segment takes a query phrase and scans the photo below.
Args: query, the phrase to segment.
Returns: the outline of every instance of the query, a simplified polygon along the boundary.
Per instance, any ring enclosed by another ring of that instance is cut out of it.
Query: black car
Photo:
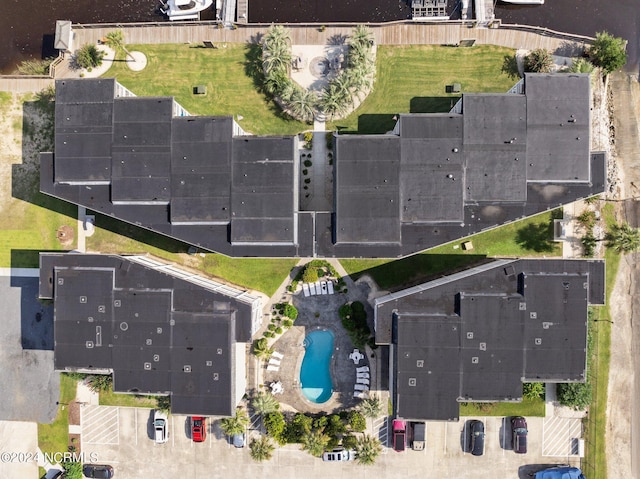
[[[468,429],[470,449],[471,454],[475,456],[479,456],[483,455],[484,451],[484,445],[485,433],[483,421],[475,420],[470,421]]]
[[[511,418],[512,438],[512,447],[515,452],[521,454],[525,454],[527,451],[527,423],[524,417],[519,416]]]
[[[108,465],[86,464],[83,467],[83,475],[88,478],[105,479],[110,479],[114,477],[114,471],[112,466]]]

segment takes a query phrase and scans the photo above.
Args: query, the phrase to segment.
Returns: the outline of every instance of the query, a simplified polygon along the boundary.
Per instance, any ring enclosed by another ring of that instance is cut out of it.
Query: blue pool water
[[[306,351],[303,360],[300,372],[300,380],[304,396],[311,401],[315,403],[324,403],[332,396],[332,382],[330,370],[330,363],[333,352],[334,340],[334,335],[331,331],[325,330],[311,332],[305,339],[304,343]]]

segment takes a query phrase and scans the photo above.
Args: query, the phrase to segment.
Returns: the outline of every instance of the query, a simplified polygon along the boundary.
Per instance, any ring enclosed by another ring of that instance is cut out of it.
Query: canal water
[[[2,0],[2,14],[0,20],[0,74],[11,74],[19,62],[25,59],[52,56],[58,54],[53,48],[55,21],[65,19],[77,23],[121,23],[167,21],[159,12],[160,0]],[[495,15],[506,23],[515,23],[545,27],[554,30],[591,36],[602,29],[628,40],[629,61],[626,70],[638,73],[639,65],[638,59],[640,48],[640,0],[547,0],[543,6],[514,6],[497,2]],[[409,0],[249,0],[249,21],[259,23],[280,22],[284,23],[311,22],[329,23],[333,21],[360,22],[379,22],[405,19],[410,16]],[[448,0],[451,11],[460,11],[456,6],[457,0]]]

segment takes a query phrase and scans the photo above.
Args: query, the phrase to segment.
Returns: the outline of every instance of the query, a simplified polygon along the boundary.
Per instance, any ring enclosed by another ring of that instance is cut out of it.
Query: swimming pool
[[[300,380],[304,396],[311,401],[319,404],[328,401],[332,394],[333,390],[330,369],[330,363],[333,352],[334,340],[334,335],[331,331],[325,330],[315,331],[306,336],[304,344],[306,350],[301,367],[300,374]]]

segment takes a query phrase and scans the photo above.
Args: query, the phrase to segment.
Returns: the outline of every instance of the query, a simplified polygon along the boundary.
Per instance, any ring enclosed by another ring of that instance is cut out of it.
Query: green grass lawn
[[[38,445],[43,452],[63,452],[67,451],[68,443],[68,416],[67,405],[75,399],[77,384],[77,380],[70,377],[65,374],[60,374],[60,396],[58,410],[56,417],[53,423],[49,424],[38,424]]]
[[[157,403],[154,397],[150,396],[126,394],[121,394],[115,393],[111,390],[107,391],[100,391],[99,396],[99,404],[105,406],[137,407],[144,408],[155,408]]]
[[[524,398],[522,402],[473,403],[460,403],[460,417],[473,416],[514,416],[537,417],[541,417],[545,416],[545,400],[540,398],[535,400]]]
[[[553,242],[553,219],[561,216],[561,210],[557,209],[515,222],[444,245],[439,246],[418,254],[398,260],[362,259],[340,259],[341,264],[354,280],[363,274],[369,274],[382,289],[396,290],[425,281],[438,275],[455,271],[486,260],[489,257],[518,257],[559,256],[563,253],[561,244]],[[463,241],[472,241],[474,248],[469,251],[462,250],[461,245]]]
[[[373,90],[356,111],[344,120],[339,120],[328,125],[328,129],[344,132],[373,133],[384,133],[393,129],[395,122],[393,115],[400,113],[448,112],[460,97],[460,94],[445,94],[446,85],[460,82],[463,93],[506,92],[515,84],[516,80],[509,78],[501,69],[504,57],[508,55],[513,57],[514,50],[495,46],[475,46],[471,48],[458,48],[428,45],[408,45],[406,46],[378,46],[376,63],[377,71]]]
[[[34,100],[32,94],[18,96],[18,100],[23,113],[23,120],[15,122],[11,130],[4,132],[6,140],[22,144],[22,158],[14,158],[3,156],[2,163],[6,176],[1,194],[3,199],[0,205],[0,215],[2,226],[0,230],[0,267],[38,267],[38,251],[73,249],[76,243],[75,239],[77,207],[39,193],[39,151],[51,151],[53,143],[53,103]],[[0,98],[0,115],[19,118],[13,109],[13,97],[9,94],[2,94]],[[71,227],[74,232],[72,241],[63,245],[58,239],[56,233],[62,225]],[[35,117],[41,118],[36,124]],[[7,152],[0,152],[1,156]]]
[[[611,322],[612,318],[609,309],[610,300],[618,270],[621,256],[612,249],[607,248],[605,252],[606,270],[606,299],[607,305],[593,308],[595,313],[595,322],[591,322],[590,326],[594,335],[593,346],[588,362],[588,373],[592,388],[592,400],[589,413],[584,420],[586,450],[583,465],[583,471],[587,477],[602,478],[607,478],[607,461],[605,444],[606,426],[606,409],[608,397],[608,384],[611,344]],[[614,208],[612,204],[607,204],[603,209],[603,217],[608,228],[616,223]]]
[[[259,63],[261,49],[255,44],[226,44],[226,48],[210,49],[197,45],[179,44],[163,44],[159,45],[129,45],[127,49],[141,51],[146,55],[148,62],[146,68],[140,72],[133,72],[122,62],[117,62],[105,73],[104,77],[116,77],[119,82],[139,96],[174,96],[177,102],[193,115],[237,115],[244,117],[238,121],[242,128],[254,134],[293,134],[309,129],[309,125],[284,117],[279,107],[258,90],[263,80]],[[207,89],[206,95],[193,95],[193,88],[197,85],[204,85]],[[119,59],[125,58],[121,53]]]
[[[87,250],[105,253],[122,254],[149,253],[172,262],[202,271],[212,276],[245,288],[259,291],[271,296],[285,279],[298,260],[292,259],[231,258],[223,255],[211,253],[191,255],[187,254],[189,245],[139,227],[125,223],[103,215],[96,215],[96,227],[94,235],[86,239]]]

